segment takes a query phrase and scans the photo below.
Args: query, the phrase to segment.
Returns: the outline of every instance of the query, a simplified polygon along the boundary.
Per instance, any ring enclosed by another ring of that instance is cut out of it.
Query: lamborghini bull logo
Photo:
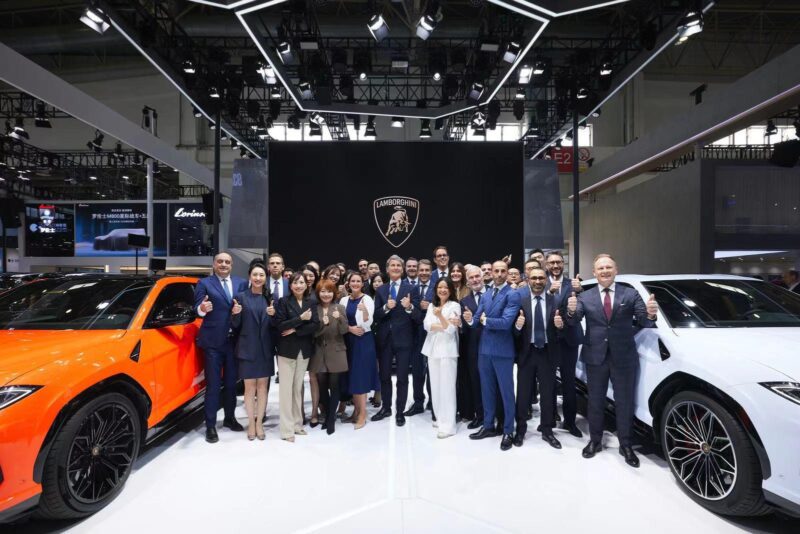
[[[393,247],[398,248],[409,239],[416,225],[419,214],[419,201],[413,198],[395,196],[397,197],[384,197],[377,199],[373,202],[373,208],[376,224],[380,233]]]

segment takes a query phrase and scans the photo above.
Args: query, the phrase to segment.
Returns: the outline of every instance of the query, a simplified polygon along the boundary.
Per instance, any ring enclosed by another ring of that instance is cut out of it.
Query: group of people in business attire
[[[232,256],[223,252],[214,257],[213,275],[198,282],[195,296],[197,315],[203,318],[197,341],[204,354],[206,366],[206,440],[217,442],[216,415],[221,403],[224,410],[223,426],[237,432],[246,430],[234,417],[236,380],[245,382],[244,403],[248,418],[247,438],[262,440],[268,392],[277,360],[281,438],[292,443],[297,435],[306,435],[303,401],[305,372],[309,371],[312,402],[311,427],[320,426],[332,435],[339,415],[360,430],[367,422],[367,394],[379,410],[370,418],[374,423],[393,416],[398,426],[429,408],[438,439],[456,435],[459,421],[467,422],[473,441],[501,436],[500,450],[523,446],[537,397],[541,404],[538,431],[545,442],[558,450],[562,446],[553,431],[557,424],[556,371],[560,375],[563,399],[561,427],[576,437],[583,437],[576,424],[575,369],[579,346],[588,377],[590,439],[582,454],[589,459],[601,450],[608,381],[613,386],[620,452],[631,467],[639,465],[631,440],[638,356],[633,336],[640,327],[654,327],[659,309],[652,294],[646,302],[633,288],[615,283],[617,267],[612,257],[604,253],[594,258],[593,274],[599,284],[584,292],[579,275],[571,278],[565,273],[563,256],[557,252],[533,251],[520,272],[505,259],[473,265],[450,262],[447,246],[435,248],[432,260],[390,256],[382,272],[378,264],[361,259],[356,270],[337,263],[321,271],[313,261],[287,274],[281,254],[250,263],[248,281],[231,276]],[[347,401],[355,407],[349,419],[343,414]]]

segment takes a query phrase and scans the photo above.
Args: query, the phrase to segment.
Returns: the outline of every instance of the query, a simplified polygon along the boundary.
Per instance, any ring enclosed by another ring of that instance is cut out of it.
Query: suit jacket
[[[232,327],[237,334],[236,357],[243,360],[255,361],[259,356],[264,356],[269,363],[270,375],[274,374],[274,368],[272,332],[272,318],[265,312],[268,302],[266,298],[260,297],[264,304],[256,308],[251,305],[247,294],[251,289],[245,289],[237,294],[235,298],[243,306],[240,313],[232,316],[231,321]]]
[[[314,353],[314,335],[319,327],[319,318],[315,304],[308,296],[303,299],[302,305],[298,305],[297,301],[293,295],[288,295],[279,300],[276,306],[275,321],[277,325],[278,334],[277,349],[279,356],[296,359],[301,350],[304,359],[310,358]],[[310,320],[306,321],[300,318],[301,314],[308,309],[312,311]],[[287,336],[280,335],[281,332],[291,328],[295,328],[295,332]]]
[[[464,344],[465,356],[477,359],[480,338],[484,327],[478,321],[474,320],[471,328],[462,323],[462,343]],[[471,290],[470,293],[460,301],[462,317],[465,310],[469,309],[475,317],[478,305],[475,300],[474,294]],[[482,294],[485,298],[486,293]]]
[[[583,342],[584,333],[581,324],[577,323],[568,328],[566,326],[562,334],[561,340],[571,347],[579,347]],[[556,299],[555,303],[559,308],[563,307],[562,312],[562,316],[566,323],[566,308],[567,300],[571,295],[573,291],[571,284],[571,279],[565,271],[563,275],[561,290],[555,295]],[[548,293],[552,284],[549,273],[545,289]]]
[[[401,281],[397,291],[396,305],[394,309],[388,310],[383,309],[390,297],[391,281],[378,288],[375,297],[375,319],[378,323],[377,334],[379,345],[383,347],[391,347],[395,349],[413,349],[417,339],[415,333],[421,321],[420,302],[419,291],[415,290],[407,281]],[[413,308],[409,314],[401,305],[401,301],[406,295],[410,295]]]
[[[268,276],[266,286],[268,291],[270,295],[270,300],[274,300],[276,305],[280,297],[273,294],[274,282],[271,277]],[[287,296],[291,294],[288,279],[283,278],[282,282],[283,290],[283,295]]]
[[[203,321],[198,331],[197,344],[202,348],[219,348],[224,346],[228,341],[231,328],[231,309],[233,305],[232,300],[228,298],[217,275],[213,274],[205,278],[200,279],[196,285],[194,296],[194,307],[196,311],[207,295],[213,306],[212,311],[203,316]],[[236,295],[246,283],[242,278],[231,276],[232,295]]]
[[[520,304],[519,291],[512,289],[509,285],[505,285],[494,298],[492,298],[493,288],[485,292],[474,315],[471,327],[479,323],[480,315],[486,312],[486,322],[484,326],[479,345],[479,353],[495,358],[502,358],[513,359],[516,353],[513,334],[511,330],[519,311]]]
[[[319,328],[314,335],[315,341],[315,352],[309,368],[312,372],[320,372],[323,368],[328,372],[346,372],[348,368],[346,348],[343,335],[348,332],[348,322],[345,308],[339,304],[331,303],[328,310],[329,324],[325,325],[323,321],[323,306],[316,306],[319,320]],[[338,310],[339,318],[335,320],[332,316],[333,310]]]
[[[430,284],[435,285],[438,280],[440,276],[439,273],[439,269],[434,262],[432,266],[432,271],[431,275]],[[449,277],[450,271],[449,266],[446,272]]]
[[[567,329],[565,309],[559,307],[557,297],[545,291],[544,295],[546,308],[545,327],[547,339],[547,351],[552,363],[558,364],[560,353],[559,342],[564,334],[563,330]],[[523,364],[529,356],[529,349],[533,333],[534,320],[530,288],[527,284],[518,290],[520,298],[520,308],[523,312],[525,323],[520,331],[514,324],[513,331],[517,346],[517,364]],[[565,323],[564,329],[556,328],[554,321],[556,311],[558,309]]]
[[[648,319],[645,302],[636,290],[631,287],[616,283],[614,292],[611,319],[607,320],[603,309],[600,285],[581,293],[578,297],[577,311],[571,316],[567,315],[567,322],[571,325],[578,323],[585,317],[586,321],[586,330],[580,358],[587,364],[600,366],[609,355],[613,364],[618,367],[635,366],[639,360],[634,337],[639,328],[655,328],[655,321]],[[638,328],[633,325],[633,318],[637,320]]]

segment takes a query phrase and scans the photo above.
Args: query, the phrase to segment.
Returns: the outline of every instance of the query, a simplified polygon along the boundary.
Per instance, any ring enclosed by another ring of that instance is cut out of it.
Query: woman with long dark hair
[[[469,289],[466,282],[465,266],[459,262],[453,262],[450,267],[450,272],[449,276],[453,283],[456,293],[454,300],[459,301],[469,293]]]

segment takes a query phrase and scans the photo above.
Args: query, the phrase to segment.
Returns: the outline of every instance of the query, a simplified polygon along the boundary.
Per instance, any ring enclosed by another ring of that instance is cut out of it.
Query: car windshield
[[[0,325],[3,325],[26,310],[49,291],[62,284],[64,280],[54,279],[47,279],[23,284],[11,290],[0,295]]]
[[[0,328],[10,330],[32,329],[41,330],[77,330],[82,329],[97,330],[123,329],[127,328],[144,298],[152,287],[152,281],[120,278],[94,280],[78,279],[63,283],[49,291],[34,304],[9,322]]]
[[[688,327],[763,327],[800,326],[800,296],[772,284],[753,280],[708,279],[704,280],[683,280],[648,282],[642,283],[648,292],[654,294],[662,312],[673,328]]]

